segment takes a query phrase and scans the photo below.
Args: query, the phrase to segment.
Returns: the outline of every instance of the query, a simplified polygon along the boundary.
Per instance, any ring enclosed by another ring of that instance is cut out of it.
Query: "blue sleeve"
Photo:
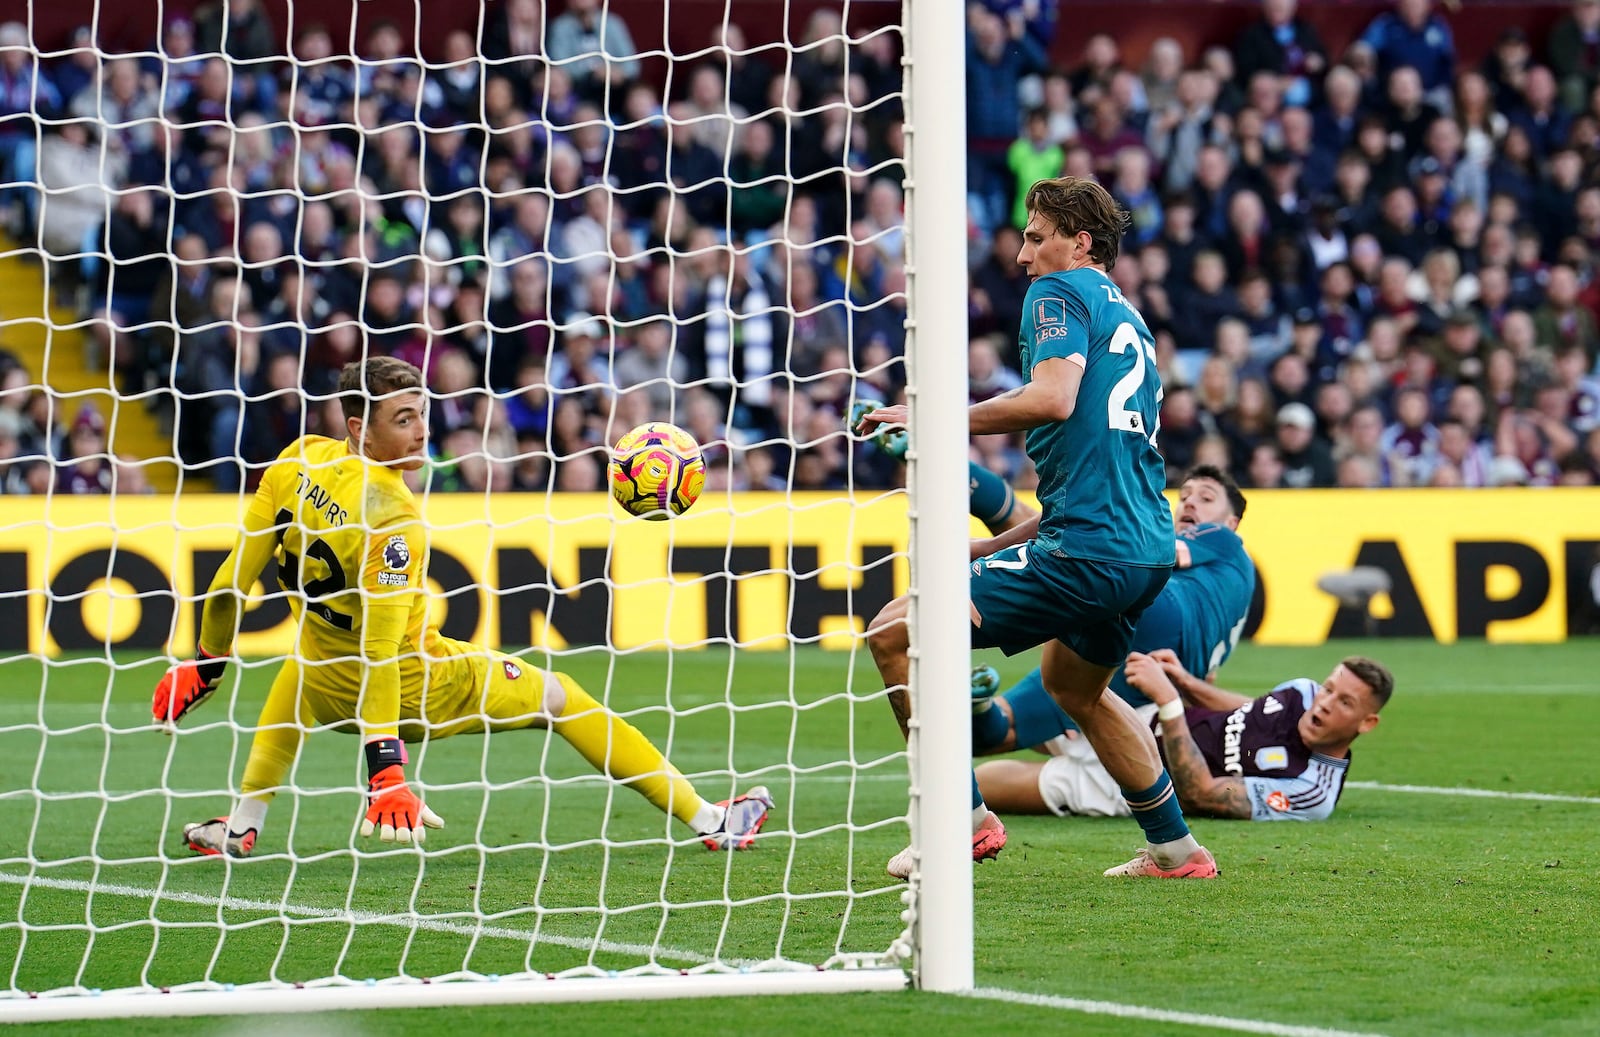
[[[1212,524],[1202,524],[1177,535],[1188,547],[1191,567],[1199,567],[1220,562],[1242,551],[1242,541],[1235,532],[1224,526]]]
[[[1032,368],[1045,359],[1078,356],[1086,365],[1089,345],[1088,330],[1090,319],[1088,308],[1073,287],[1055,278],[1040,278],[1029,289],[1024,306],[1023,323],[1024,339],[1032,344],[1028,355],[1029,377]]]
[[[1274,688],[1272,693],[1288,690],[1292,690],[1300,695],[1304,708],[1309,710],[1316,694],[1320,687],[1320,683],[1309,678],[1302,677],[1287,681]]]
[[[1304,776],[1288,778],[1245,777],[1241,779],[1250,798],[1253,821],[1313,821],[1324,820],[1332,814],[1337,802],[1337,795],[1313,795],[1317,790],[1315,780]],[[1297,805],[1305,799],[1315,800],[1308,806]]]

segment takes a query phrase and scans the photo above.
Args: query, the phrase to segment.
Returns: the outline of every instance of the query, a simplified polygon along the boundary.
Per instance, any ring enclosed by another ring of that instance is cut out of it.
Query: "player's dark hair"
[[[377,356],[361,361],[352,361],[342,368],[338,384],[338,391],[343,415],[347,420],[353,417],[369,421],[368,406],[395,393],[425,387],[421,371],[414,365],[391,356]]]
[[[1242,520],[1246,509],[1246,499],[1237,483],[1230,474],[1217,466],[1206,464],[1193,466],[1183,477],[1184,484],[1193,479],[1204,479],[1212,481],[1221,486],[1228,500],[1235,518]]]
[[[1386,705],[1394,691],[1394,679],[1392,673],[1382,664],[1368,657],[1354,656],[1343,659],[1341,664],[1345,669],[1366,684],[1371,690],[1379,709]]]
[[[1038,181],[1026,195],[1026,208],[1044,218],[1063,236],[1071,237],[1086,231],[1091,237],[1090,259],[1110,272],[1118,257],[1121,240],[1131,222],[1131,217],[1104,187],[1092,179],[1067,176]]]

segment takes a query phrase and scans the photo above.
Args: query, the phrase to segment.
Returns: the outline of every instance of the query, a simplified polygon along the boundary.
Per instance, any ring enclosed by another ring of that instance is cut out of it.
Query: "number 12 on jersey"
[[[1137,410],[1128,408],[1128,402],[1144,383],[1147,361],[1153,369],[1157,362],[1154,344],[1148,340],[1142,340],[1133,323],[1123,322],[1116,329],[1108,345],[1109,352],[1121,355],[1131,350],[1134,361],[1132,369],[1113,386],[1107,402],[1108,427],[1113,430],[1143,435],[1147,434],[1150,443],[1154,447],[1159,429],[1159,410],[1165,395],[1158,378],[1156,389],[1156,417],[1150,428],[1146,429],[1144,416]]]

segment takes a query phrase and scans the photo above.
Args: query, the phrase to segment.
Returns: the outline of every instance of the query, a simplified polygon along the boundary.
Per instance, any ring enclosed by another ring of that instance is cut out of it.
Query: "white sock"
[[[1148,849],[1152,857],[1164,868],[1174,868],[1181,864],[1192,854],[1200,848],[1191,832],[1179,839],[1159,844],[1149,844]]]
[[[722,827],[726,814],[725,807],[705,801],[690,823],[690,827],[698,834],[705,835],[719,831]]]
[[[976,834],[990,812],[985,803],[981,803],[972,809],[971,818],[972,832]]]
[[[270,801],[243,795],[237,802],[228,820],[228,827],[230,834],[242,835],[252,828],[256,829],[258,837],[264,832],[264,824]]]

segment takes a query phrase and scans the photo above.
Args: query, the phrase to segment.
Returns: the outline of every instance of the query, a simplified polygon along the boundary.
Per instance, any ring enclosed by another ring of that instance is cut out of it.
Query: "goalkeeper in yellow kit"
[[[173,726],[215,691],[226,668],[242,602],[274,555],[297,625],[295,653],[284,660],[263,706],[234,809],[228,817],[184,826],[185,841],[197,853],[247,856],[259,840],[274,791],[283,786],[309,728],[326,725],[362,736],[368,768],[368,798],[361,834],[401,843],[423,842],[426,830],[444,825],[406,783],[404,742],[464,733],[551,727],[594,765],[691,827],[711,849],[741,850],[751,846],[773,803],[765,787],[719,804],[708,803],[639,731],[601,705],[567,674],[537,669],[514,657],[442,636],[428,617],[424,586],[427,538],[416,500],[400,474],[424,464],[427,428],[422,376],[416,367],[391,357],[378,357],[346,365],[338,382],[348,439],[306,435],[286,448],[264,474],[233,550],[217,571],[206,599],[195,659],[170,668],[155,690],[154,719]]]

